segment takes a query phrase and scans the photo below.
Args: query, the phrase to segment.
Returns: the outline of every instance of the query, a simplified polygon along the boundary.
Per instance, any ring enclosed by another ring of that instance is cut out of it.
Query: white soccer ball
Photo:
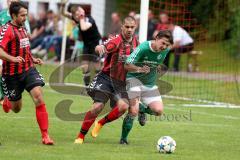
[[[160,138],[157,143],[157,148],[158,152],[163,153],[173,153],[175,151],[176,147],[176,143],[174,139],[169,136],[164,136]]]

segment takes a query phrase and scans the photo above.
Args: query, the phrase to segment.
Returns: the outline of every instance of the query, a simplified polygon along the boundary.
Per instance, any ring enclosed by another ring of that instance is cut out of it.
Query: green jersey
[[[1,11],[0,14],[0,27],[6,24],[7,22],[12,20],[10,15],[8,9],[5,9]],[[25,22],[25,26],[29,34],[31,33],[29,22],[27,19]]]
[[[169,53],[170,49],[167,49],[163,51],[159,52],[155,52],[151,47],[151,41],[145,41],[136,48],[127,59],[126,62],[126,64],[134,64],[134,65],[142,67],[142,66],[146,65],[150,67],[150,72],[146,74],[146,73],[127,72],[127,78],[135,78],[139,79],[142,83],[144,85],[149,87],[153,87],[155,85],[157,77],[157,67],[161,64],[162,64],[167,54]]]

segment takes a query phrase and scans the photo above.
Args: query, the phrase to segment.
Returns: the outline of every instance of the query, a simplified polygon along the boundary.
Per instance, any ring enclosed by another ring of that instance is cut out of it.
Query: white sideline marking
[[[187,107],[198,107],[213,108],[238,108],[239,110],[240,106],[232,105],[227,106],[225,105],[218,105],[212,104],[214,105],[208,104],[182,104],[182,106]]]
[[[191,111],[193,115],[195,112],[197,114],[206,115],[214,117],[227,119],[234,120],[240,120],[240,118],[238,117],[236,117],[228,115],[221,115],[209,113],[196,111]],[[186,110],[179,109],[170,107],[168,107],[168,109],[172,109],[173,110],[186,112]]]
[[[208,104],[166,104],[166,106],[174,106],[178,105],[176,106],[189,107],[194,107],[199,108],[197,107],[202,108],[224,108],[239,109],[240,107],[240,106],[233,105],[229,106],[231,105],[228,106],[224,105]]]
[[[208,105],[200,104],[195,104],[197,105],[193,104],[192,105],[190,104],[185,104],[186,107],[204,107],[221,108],[238,108],[239,110],[240,106],[233,104],[221,102],[205,100],[201,99],[190,98],[177,96],[165,95],[162,96],[162,97],[170,99],[184,100],[187,101],[193,101],[201,103],[208,103]],[[84,87],[84,85],[73,83],[64,83],[67,86],[73,86]],[[63,86],[63,83],[54,83],[52,84],[58,86]],[[46,83],[46,86],[49,86],[49,83]],[[52,90],[55,92],[57,91]]]
[[[197,126],[212,127],[222,127],[220,128],[225,127],[232,127],[236,128],[232,125],[221,124],[211,123],[212,124],[206,123],[198,123],[193,121],[189,122],[187,122],[180,121],[176,122],[177,125],[181,125],[192,126]],[[158,122],[163,123],[170,123],[166,121],[147,121],[147,123],[152,123],[150,122],[154,123]],[[136,120],[135,123],[137,123]]]
[[[165,95],[162,96],[162,97],[170,99],[184,100],[187,101],[195,101],[201,103],[205,103],[212,104],[212,108],[213,107],[221,106],[221,108],[240,108],[240,106],[238,106],[234,104],[227,103],[214,101],[205,100],[199,99],[189,98],[177,96]]]
[[[191,111],[193,115],[193,113],[194,113],[198,114],[211,116],[214,117],[227,119],[234,120],[240,120],[240,118],[238,117],[236,117],[228,115],[221,115],[209,113],[196,111]],[[1,118],[6,118],[21,119],[36,119],[33,117],[17,116],[4,116],[6,115],[0,117]],[[186,110],[180,109],[169,107],[167,108],[169,109],[179,111],[186,112]],[[55,117],[56,118],[49,118],[49,119],[57,121],[61,121],[61,120]]]

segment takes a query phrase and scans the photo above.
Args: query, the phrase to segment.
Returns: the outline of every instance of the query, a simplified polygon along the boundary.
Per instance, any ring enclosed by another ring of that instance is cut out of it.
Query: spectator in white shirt
[[[182,53],[186,53],[192,50],[193,50],[194,46],[194,41],[191,37],[187,32],[187,31],[182,28],[182,27],[172,24],[170,24],[169,27],[170,30],[172,31],[174,44],[173,43],[172,49],[174,52],[174,63],[173,70],[175,71],[179,71],[179,68],[180,56]]]

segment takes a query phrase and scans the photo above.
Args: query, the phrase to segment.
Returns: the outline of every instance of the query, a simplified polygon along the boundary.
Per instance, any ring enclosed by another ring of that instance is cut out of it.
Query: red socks
[[[41,105],[36,106],[36,117],[39,127],[41,131],[42,137],[44,137],[48,135],[48,114],[46,110],[46,106],[45,104],[41,104]]]
[[[100,123],[101,125],[105,125],[103,124],[111,122],[117,119],[125,113],[123,111],[122,114],[119,110],[118,106],[115,106],[110,113],[100,120],[97,122]]]
[[[84,139],[84,138],[90,127],[91,127],[95,120],[97,116],[97,115],[92,114],[91,111],[88,111],[85,115],[84,122],[83,120],[82,126],[80,132],[78,136],[79,138]]]
[[[2,104],[4,112],[8,113],[11,109],[12,108],[11,103],[6,96],[4,97],[3,106]]]
[[[92,125],[97,117],[97,115],[94,115],[90,112],[92,111],[88,111],[85,116],[84,120],[82,124],[82,127],[78,136],[78,138],[84,139],[84,138],[87,133],[89,129]],[[124,112],[120,112],[118,107],[116,106],[115,106],[110,113],[103,118],[99,121],[98,122],[99,124],[104,125],[106,123],[111,122],[117,119],[124,114]]]

